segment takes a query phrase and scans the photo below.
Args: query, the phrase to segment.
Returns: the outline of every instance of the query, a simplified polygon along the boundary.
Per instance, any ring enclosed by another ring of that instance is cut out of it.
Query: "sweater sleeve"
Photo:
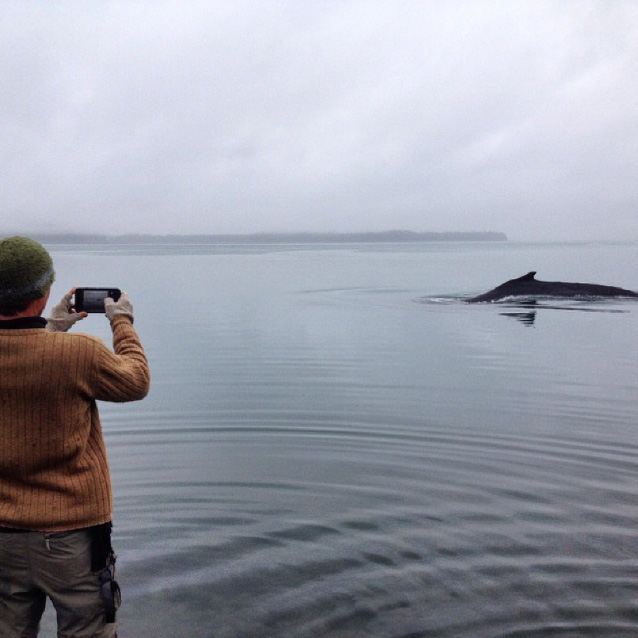
[[[104,346],[100,351],[96,380],[95,399],[114,402],[122,402],[139,400],[145,397],[148,393],[150,385],[150,374],[148,362],[138,336],[129,318],[122,316],[116,316],[111,323],[113,334],[113,352]]]

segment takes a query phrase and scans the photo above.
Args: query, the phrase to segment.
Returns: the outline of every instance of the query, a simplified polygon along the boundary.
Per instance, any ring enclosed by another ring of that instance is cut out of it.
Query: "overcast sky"
[[[638,238],[638,3],[634,0],[75,0],[3,0],[0,6],[0,206],[0,233],[46,231],[176,233],[243,233],[269,231],[345,231],[407,229],[418,231],[496,230],[518,240]]]

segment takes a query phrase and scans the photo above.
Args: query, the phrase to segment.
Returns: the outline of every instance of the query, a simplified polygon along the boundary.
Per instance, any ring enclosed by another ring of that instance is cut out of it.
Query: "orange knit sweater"
[[[110,521],[113,501],[108,463],[96,400],[123,402],[142,399],[149,390],[149,367],[137,334],[127,316],[117,316],[112,321],[114,353],[98,339],[86,334],[50,332],[40,329],[3,329],[0,321],[0,527],[56,532],[87,527]]]

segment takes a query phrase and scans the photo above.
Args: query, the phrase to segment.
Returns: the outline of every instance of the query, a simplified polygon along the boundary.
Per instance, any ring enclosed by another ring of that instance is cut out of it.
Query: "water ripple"
[[[584,438],[449,431],[406,422],[390,431],[381,431],[374,419],[348,424],[307,415],[301,422],[250,426],[244,424],[167,426],[148,430],[123,429],[111,434],[121,463],[118,512],[134,511],[139,523],[148,518],[151,553],[132,534],[123,556],[122,575],[135,613],[150,618],[162,605],[185,605],[198,619],[197,627],[217,625],[216,636],[428,636],[463,636],[604,635],[607,630],[628,636],[638,628],[634,607],[636,558],[633,532],[638,522],[636,476],[638,468],[637,446]],[[188,466],[167,468],[162,474],[128,470],[135,479],[127,484],[127,454],[138,455],[136,440],[146,449],[148,468],[171,452],[190,459]],[[231,467],[223,459],[242,457],[244,465]],[[141,623],[137,636],[158,636]],[[285,466],[285,480],[275,480]],[[209,636],[202,628],[192,636]]]

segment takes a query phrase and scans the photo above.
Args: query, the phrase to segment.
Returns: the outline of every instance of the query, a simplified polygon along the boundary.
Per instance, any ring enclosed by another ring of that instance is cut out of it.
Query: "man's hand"
[[[87,316],[86,312],[77,313],[74,308],[71,302],[72,297],[76,289],[72,288],[62,299],[59,303],[52,308],[51,315],[47,320],[46,330],[53,332],[67,332],[74,324]]]
[[[118,301],[116,303],[112,298],[108,297],[104,301],[106,317],[110,320],[117,316],[127,316],[133,323],[133,306],[126,292],[122,291],[121,295]]]

